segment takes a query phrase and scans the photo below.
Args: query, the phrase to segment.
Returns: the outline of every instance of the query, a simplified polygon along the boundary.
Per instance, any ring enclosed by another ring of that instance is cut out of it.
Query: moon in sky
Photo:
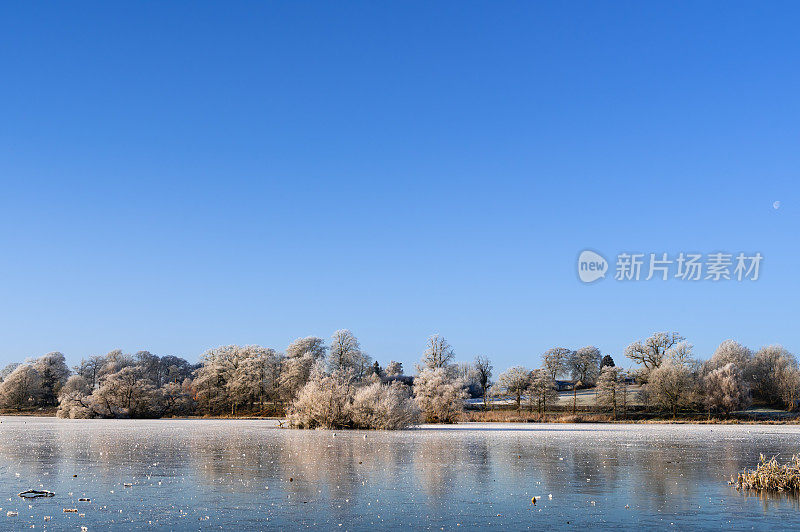
[[[773,204],[773,208],[776,210],[778,210],[780,208],[781,204],[781,202],[779,201],[775,201]]]

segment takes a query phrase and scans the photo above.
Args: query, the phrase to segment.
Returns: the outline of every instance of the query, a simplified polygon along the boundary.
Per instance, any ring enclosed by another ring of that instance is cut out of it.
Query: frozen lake
[[[1,528],[109,529],[369,529],[380,528],[445,529],[520,529],[648,526],[681,529],[776,529],[800,527],[800,508],[795,498],[747,496],[726,485],[730,475],[757,462],[760,451],[786,458],[800,450],[800,426],[473,424],[389,432],[300,431],[279,429],[273,421],[219,420],[86,421],[45,418],[3,417],[0,427]],[[30,488],[55,491],[53,499],[22,500],[16,493]],[[78,509],[78,513],[63,513],[63,508]]]

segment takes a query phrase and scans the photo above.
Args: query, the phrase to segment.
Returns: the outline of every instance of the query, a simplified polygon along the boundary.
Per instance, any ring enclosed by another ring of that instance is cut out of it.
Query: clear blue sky
[[[117,348],[196,358],[205,349],[227,343],[255,343],[282,349],[294,338],[350,328],[378,361],[416,362],[430,333],[446,335],[462,361],[486,353],[499,370],[514,364],[536,365],[547,347],[595,345],[620,361],[625,345],[658,330],[680,330],[705,358],[721,340],[731,337],[753,347],[776,342],[800,351],[798,309],[800,178],[800,7],[796,3],[686,2],[395,2],[66,2],[5,4],[0,10],[2,69],[0,135],[0,364],[60,349],[71,362]],[[579,283],[575,269],[577,254],[588,247],[613,260],[616,252],[759,251],[764,255],[760,281],[747,283],[615,282]]]

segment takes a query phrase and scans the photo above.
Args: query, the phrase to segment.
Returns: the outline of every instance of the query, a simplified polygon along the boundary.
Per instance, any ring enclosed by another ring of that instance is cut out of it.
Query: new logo
[[[585,283],[590,283],[605,277],[608,270],[608,264],[604,257],[590,250],[585,250],[580,253],[578,260],[578,275],[581,281]]]

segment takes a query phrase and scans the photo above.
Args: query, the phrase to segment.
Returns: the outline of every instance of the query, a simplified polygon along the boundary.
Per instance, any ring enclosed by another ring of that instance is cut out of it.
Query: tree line
[[[593,345],[574,350],[563,347],[552,348],[542,355],[542,367],[532,370],[519,366],[510,368],[500,375],[496,384],[489,391],[489,395],[513,397],[519,410],[523,396],[528,399],[529,409],[544,413],[548,405],[557,399],[557,378],[569,376],[573,395],[572,412],[577,409],[577,391],[581,388],[595,388],[595,406],[615,416],[629,408],[628,385],[634,383],[641,385],[634,400],[647,412],[664,412],[675,416],[682,411],[726,416],[737,410],[746,408],[756,401],[761,404],[795,410],[800,396],[800,368],[796,357],[782,346],[776,345],[765,346],[755,351],[732,340],[723,341],[707,361],[695,357],[693,346],[678,332],[658,332],[643,340],[632,342],[624,351],[624,355],[637,365],[631,370],[616,367],[611,355],[604,355]]]
[[[642,384],[635,401],[646,409],[676,414],[683,410],[725,415],[749,405],[753,401],[794,409],[800,390],[800,371],[796,357],[780,346],[768,346],[754,351],[731,340],[723,342],[706,362],[693,355],[693,347],[678,333],[658,333],[629,345],[623,353],[637,366],[629,371],[616,366],[612,357],[593,346],[578,348],[555,347],[543,353],[540,368],[510,367],[493,381],[493,365],[486,356],[478,356],[471,362],[456,363],[454,350],[442,335],[431,336],[413,377],[405,375],[402,364],[393,360],[383,367],[363,351],[357,338],[348,330],[335,331],[328,344],[320,337],[295,339],[283,352],[259,346],[222,346],[203,353],[197,365],[175,356],[159,357],[144,350],[130,355],[119,350],[86,359],[70,370],[62,353],[54,352],[0,370],[0,407],[9,410],[56,407],[58,416],[66,418],[156,417],[197,415],[230,416],[254,414],[286,415],[290,424],[297,427],[399,428],[418,422],[452,422],[460,418],[467,398],[482,398],[483,409],[499,398],[510,398],[516,406],[545,415],[558,399],[559,389],[568,388],[572,394],[572,411],[576,411],[578,389],[595,388],[596,407],[616,415],[629,409],[628,383]]]

